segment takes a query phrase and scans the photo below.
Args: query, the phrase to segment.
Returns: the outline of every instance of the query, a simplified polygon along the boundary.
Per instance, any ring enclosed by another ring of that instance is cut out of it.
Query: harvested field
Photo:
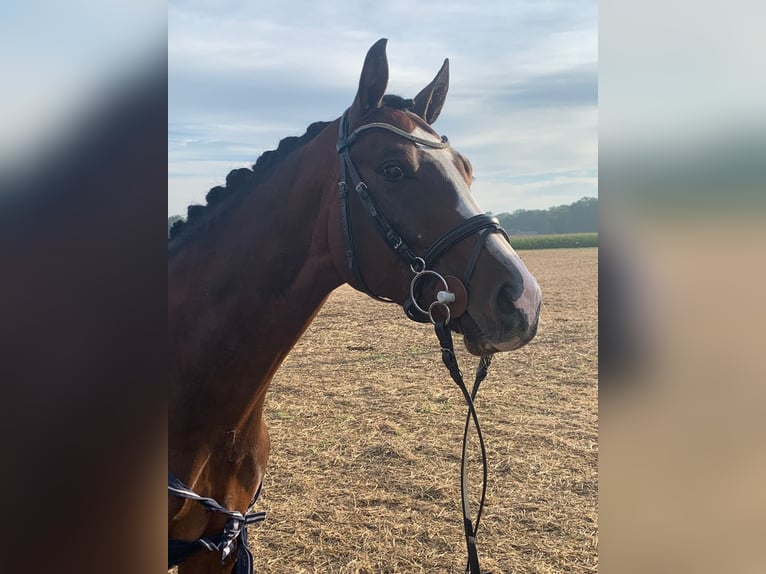
[[[267,522],[250,528],[250,543],[256,559],[255,572],[326,573],[464,572],[465,560],[459,493],[460,444],[465,413],[462,397],[442,365],[432,327],[408,322],[399,307],[377,303],[345,286],[335,292],[273,380],[265,410],[273,447],[260,508],[268,511]],[[490,470],[487,501],[478,536],[482,569],[497,573],[594,572],[597,568],[597,248],[527,251],[521,255],[542,286],[545,301],[537,339],[519,351],[497,356],[476,402],[487,444]],[[477,358],[468,355],[457,336],[458,358],[468,381],[472,377]],[[474,501],[479,495],[480,466],[477,455],[472,462],[471,489]]]

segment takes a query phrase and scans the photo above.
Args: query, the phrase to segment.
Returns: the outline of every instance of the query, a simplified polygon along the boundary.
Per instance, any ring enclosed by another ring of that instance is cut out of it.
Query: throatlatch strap
[[[409,265],[415,264],[417,257],[414,253],[390,224],[373,199],[350,157],[350,147],[360,132],[373,128],[384,128],[410,140],[428,144],[434,147],[445,147],[449,144],[442,142],[434,142],[413,136],[404,131],[387,124],[379,123],[366,124],[357,128],[350,136],[346,136],[348,117],[348,109],[341,118],[339,126],[339,141],[337,148],[340,158],[340,185],[346,188],[346,202],[348,202],[348,186],[353,187],[364,207],[373,220],[379,233],[396,255]],[[345,234],[348,239],[347,244],[347,256],[351,251],[350,260],[356,266],[353,254],[353,236],[350,232]],[[342,207],[347,213],[347,217],[351,215],[348,203]]]
[[[337,150],[339,155],[340,177],[338,188],[341,212],[341,224],[343,233],[345,252],[348,266],[360,290],[372,297],[383,302],[392,302],[392,300],[374,293],[366,284],[356,260],[354,246],[351,213],[351,204],[349,194],[349,182],[358,192],[357,185],[364,185],[350,157],[349,147],[353,140],[349,140],[346,136],[348,117],[348,109],[340,119]],[[365,203],[366,210],[370,211],[370,207]],[[379,230],[381,224],[376,220]],[[373,203],[373,211],[376,209]]]

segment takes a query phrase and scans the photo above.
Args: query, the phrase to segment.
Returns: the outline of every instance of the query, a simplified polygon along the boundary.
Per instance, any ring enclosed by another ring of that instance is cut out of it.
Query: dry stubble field
[[[260,509],[268,510],[267,522],[250,528],[250,543],[256,558],[255,571],[274,573],[463,573],[465,557],[461,520],[459,486],[460,444],[465,411],[460,393],[441,364],[437,341],[430,326],[410,323],[397,306],[377,303],[345,286],[335,291],[273,381],[266,407],[273,448]],[[497,356],[476,402],[488,449],[490,471],[487,501],[478,537],[482,569],[497,573],[593,572],[597,570],[597,325],[597,248],[521,251],[521,255],[543,288],[544,300],[539,333],[532,343],[517,352]],[[466,352],[457,336],[458,358],[467,379],[472,379],[476,359]],[[480,465],[474,456],[470,485],[474,501],[479,493]]]

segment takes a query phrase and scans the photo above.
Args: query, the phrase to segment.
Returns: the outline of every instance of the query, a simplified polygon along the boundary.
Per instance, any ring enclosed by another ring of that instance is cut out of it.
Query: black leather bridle
[[[471,277],[481,251],[490,234],[501,233],[508,241],[508,236],[496,217],[486,214],[479,214],[469,218],[437,239],[422,257],[416,254],[389,222],[377,205],[367,186],[362,180],[350,156],[350,148],[363,132],[375,129],[387,130],[415,143],[431,148],[442,149],[450,146],[445,135],[439,141],[419,137],[390,124],[378,122],[367,123],[348,133],[348,109],[340,119],[337,149],[340,161],[340,179],[338,186],[345,250],[348,266],[359,288],[374,298],[388,302],[392,300],[374,293],[368,286],[362,275],[355,253],[349,186],[353,187],[362,204],[373,221],[378,232],[390,249],[407,264],[415,275],[411,285],[411,296],[402,307],[410,319],[419,322],[435,321],[429,312],[415,301],[415,285],[421,277],[427,274],[435,275],[447,284],[440,275],[432,270],[433,265],[450,249],[473,234],[481,232],[480,239],[477,243],[462,278],[462,282],[468,291]]]
[[[461,480],[461,494],[464,531],[468,556],[466,572],[481,574],[476,543],[476,534],[484,505],[487,483],[487,456],[478,418],[473,402],[477,395],[479,386],[486,376],[491,360],[491,355],[482,356],[477,369],[473,388],[468,391],[456,359],[449,322],[451,317],[449,304],[455,301],[455,296],[444,277],[431,268],[450,249],[475,233],[481,233],[461,278],[467,298],[471,278],[479,256],[489,236],[493,233],[501,233],[510,244],[509,238],[496,217],[486,214],[475,215],[439,237],[421,257],[416,254],[392,226],[378,207],[350,158],[350,148],[362,132],[375,129],[387,130],[417,144],[436,149],[449,148],[447,137],[443,136],[437,141],[416,136],[390,124],[378,122],[364,124],[348,133],[348,109],[340,119],[337,149],[340,161],[340,179],[338,186],[345,251],[349,268],[359,288],[378,300],[392,302],[387,298],[376,294],[366,285],[356,258],[349,192],[350,183],[385,242],[394,253],[407,264],[414,274],[410,287],[410,296],[403,306],[406,316],[417,322],[432,322],[441,346],[442,359],[452,378],[460,389],[468,406],[462,445]],[[481,451],[483,477],[481,494],[475,522],[471,517],[467,483],[467,439],[471,422],[475,428]],[[416,286],[419,280],[428,275],[436,276],[444,288],[426,309],[416,301]],[[433,311],[436,306],[446,310],[446,318],[435,318]]]

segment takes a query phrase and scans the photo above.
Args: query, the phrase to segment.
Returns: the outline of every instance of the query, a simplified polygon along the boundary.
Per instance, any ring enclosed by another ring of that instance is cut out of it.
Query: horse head
[[[482,212],[471,192],[472,164],[432,128],[444,105],[449,85],[449,65],[446,59],[433,80],[411,100],[384,94],[389,80],[385,38],[374,44],[366,56],[356,97],[340,121],[337,147],[340,167],[338,194],[340,225],[335,218],[330,231],[335,266],[350,285],[375,297],[400,303],[412,320],[447,320],[452,330],[463,334],[465,347],[473,354],[480,355],[519,348],[532,339],[536,333],[542,297],[538,284],[514,250],[496,219]]]

